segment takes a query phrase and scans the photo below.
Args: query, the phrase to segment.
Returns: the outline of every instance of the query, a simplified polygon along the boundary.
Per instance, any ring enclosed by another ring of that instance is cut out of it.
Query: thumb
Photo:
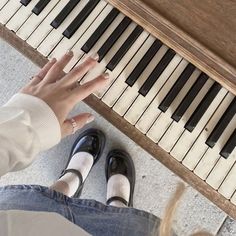
[[[65,120],[62,126],[62,138],[63,138],[74,133],[72,132],[75,131],[75,132],[94,120],[94,116],[92,114],[88,113],[83,113],[69,119]],[[74,126],[75,128],[72,127]]]

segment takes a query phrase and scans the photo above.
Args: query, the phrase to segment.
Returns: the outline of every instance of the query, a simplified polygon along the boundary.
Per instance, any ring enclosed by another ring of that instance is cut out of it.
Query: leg
[[[121,174],[115,174],[109,178],[107,185],[107,199],[109,199],[114,196],[118,196],[124,199],[128,202],[129,201],[130,191],[130,185],[129,181],[126,176],[125,176]],[[112,202],[108,205],[119,207],[127,207],[127,205],[125,203],[118,200],[113,200],[115,201],[110,201]]]
[[[135,168],[132,159],[129,154],[121,150],[111,150],[108,155],[106,161],[106,165],[107,191],[107,204],[112,206],[121,207],[133,206],[133,196],[135,181]]]
[[[73,173],[66,173],[49,188],[51,188],[64,194],[70,197],[74,195],[76,191],[79,187],[80,183],[79,179],[77,175]],[[92,167],[93,163],[93,157],[91,154],[84,152],[78,152],[72,157],[67,168],[68,169],[73,169],[78,170],[81,174],[84,181],[86,179],[89,172]]]
[[[84,180],[86,179],[93,165],[97,162],[100,157],[104,147],[105,141],[105,137],[101,131],[94,129],[89,129],[84,132],[78,137],[73,146],[71,151],[70,158],[65,169],[60,177],[50,188],[70,197],[79,197],[82,189]]]
[[[66,182],[58,180],[59,181],[56,181],[52,186],[51,184],[50,188],[58,192],[60,192],[67,196],[69,196],[69,184]]]

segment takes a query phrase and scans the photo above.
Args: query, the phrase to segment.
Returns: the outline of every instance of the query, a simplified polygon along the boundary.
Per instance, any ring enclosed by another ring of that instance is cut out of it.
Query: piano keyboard
[[[79,83],[83,84],[104,72],[109,72],[111,79],[110,83],[106,88],[95,93],[98,98],[163,149],[179,162],[226,198],[236,205],[236,148],[236,100],[235,96],[168,47],[148,33],[140,26],[106,2],[102,0],[19,0],[0,0],[0,22],[35,49],[46,58],[60,57],[69,49],[73,51],[75,56],[65,69],[67,73],[91,53],[98,52],[100,58],[99,65],[84,76]]]

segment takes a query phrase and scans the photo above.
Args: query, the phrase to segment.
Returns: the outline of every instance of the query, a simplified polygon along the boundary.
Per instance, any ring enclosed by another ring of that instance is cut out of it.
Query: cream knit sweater
[[[12,171],[15,171],[23,169],[29,166],[39,152],[46,150],[59,143],[61,139],[61,132],[58,120],[55,114],[47,104],[39,98],[29,95],[18,93],[11,98],[0,110],[0,176]],[[56,213],[13,210],[6,211],[0,211],[0,236],[26,236],[31,235],[36,236],[55,235],[59,236],[63,235],[78,236],[83,236],[90,235],[83,230],[83,229],[72,223],[62,216]]]

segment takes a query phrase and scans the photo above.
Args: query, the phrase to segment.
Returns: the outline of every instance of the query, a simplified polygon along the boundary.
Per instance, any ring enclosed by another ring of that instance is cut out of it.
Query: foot
[[[68,187],[67,194],[70,197],[79,197],[81,194],[84,182],[90,172],[93,165],[97,162],[101,155],[105,145],[105,136],[100,130],[94,129],[89,129],[80,134],[74,143],[71,150],[70,156],[65,169],[62,172],[60,177],[58,181],[62,182],[67,183]]]
[[[121,150],[113,150],[109,152],[107,157],[105,171],[107,182],[107,205],[117,206],[118,207],[122,207],[133,206],[133,195],[135,183],[135,170],[133,161],[129,154]]]

